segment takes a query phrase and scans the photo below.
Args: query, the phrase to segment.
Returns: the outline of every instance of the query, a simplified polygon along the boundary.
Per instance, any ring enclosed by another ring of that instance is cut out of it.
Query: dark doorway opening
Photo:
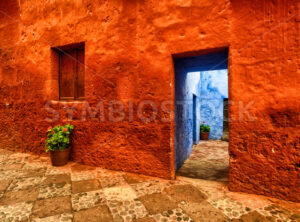
[[[198,143],[197,134],[197,123],[196,125],[197,121],[197,97],[194,93],[193,95],[193,144],[197,144]]]
[[[176,175],[210,180],[223,181],[228,181],[229,156],[228,154],[228,139],[229,135],[228,130],[228,48],[217,53],[184,58],[174,58],[175,72],[175,157]],[[211,129],[208,141],[200,140],[200,124],[204,124],[209,125]],[[222,141],[225,137],[227,141]]]
[[[228,98],[224,98],[223,101],[223,133],[222,140],[225,141],[229,141],[229,132],[228,115]]]

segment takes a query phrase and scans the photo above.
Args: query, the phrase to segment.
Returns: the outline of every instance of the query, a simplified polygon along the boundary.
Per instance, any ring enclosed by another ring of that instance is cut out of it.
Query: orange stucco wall
[[[72,159],[78,162],[114,169],[140,173],[174,179],[174,121],[162,121],[169,114],[159,109],[155,121],[143,122],[134,115],[140,101],[153,100],[159,108],[162,101],[174,101],[174,75],[172,55],[180,56],[197,55],[203,53],[207,49],[229,47],[229,56],[230,138],[230,189],[234,191],[242,191],[272,196],[300,202],[300,161],[299,116],[300,100],[299,46],[300,6],[297,0],[276,1],[260,0],[251,1],[243,0],[159,0],[149,1],[141,0],[85,1],[81,0],[23,1],[0,1],[0,107],[1,111],[0,140],[1,147],[38,153],[43,153],[43,138],[47,127],[67,121],[67,106],[77,106],[71,121],[76,127],[73,143]],[[51,47],[71,44],[85,41],[85,97],[90,106],[95,108],[100,99],[104,105],[104,119],[87,115],[86,121],[82,121],[82,107],[84,103],[79,104],[58,102],[58,83],[57,56]],[[115,122],[109,121],[109,104],[110,100],[118,100],[123,102],[126,115],[122,121]],[[60,118],[50,124],[46,119],[58,113]],[[142,115],[151,115],[152,110],[146,107]]]

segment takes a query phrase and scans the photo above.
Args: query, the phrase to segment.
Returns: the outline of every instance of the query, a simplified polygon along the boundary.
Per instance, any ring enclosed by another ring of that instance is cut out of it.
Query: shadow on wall
[[[178,170],[191,153],[193,144],[199,142],[200,126],[201,122],[204,121],[211,126],[211,130],[210,139],[219,139],[222,137],[223,127],[223,99],[228,97],[228,77],[227,66],[228,50],[221,51],[222,52],[194,57],[174,59],[175,71],[175,155],[176,170]]]
[[[3,56],[0,57],[5,57],[5,55],[9,54],[9,50],[10,46],[14,46],[19,39],[21,31],[20,30],[20,24],[18,21],[20,16],[19,7],[19,1],[17,0],[8,0],[10,1],[1,0],[0,3],[0,21],[1,27],[0,40],[1,38],[0,46]],[[9,63],[8,62],[8,61],[4,61],[3,64]]]

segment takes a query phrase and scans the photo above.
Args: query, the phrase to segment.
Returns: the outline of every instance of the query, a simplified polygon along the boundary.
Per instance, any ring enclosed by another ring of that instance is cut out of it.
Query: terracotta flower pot
[[[203,140],[208,140],[209,134],[209,132],[200,132],[200,139]]]
[[[62,151],[57,150],[53,151],[50,151],[50,156],[51,162],[53,166],[61,166],[66,165],[69,159],[70,152],[71,148],[68,148]]]

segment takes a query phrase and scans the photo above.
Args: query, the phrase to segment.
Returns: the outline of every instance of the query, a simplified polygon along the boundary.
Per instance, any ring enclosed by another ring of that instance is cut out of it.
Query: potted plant
[[[200,125],[200,139],[203,140],[208,140],[210,130],[210,126],[209,125],[205,125],[205,121],[202,122],[204,123]]]
[[[72,148],[69,147],[70,141],[70,136],[74,128],[74,126],[69,124],[64,125],[66,126],[61,126],[59,125],[52,128],[50,126],[47,131],[47,133],[48,131],[45,148],[46,146],[46,152],[50,151],[50,155],[51,161],[53,166],[61,166],[67,164],[69,158],[70,150]]]

